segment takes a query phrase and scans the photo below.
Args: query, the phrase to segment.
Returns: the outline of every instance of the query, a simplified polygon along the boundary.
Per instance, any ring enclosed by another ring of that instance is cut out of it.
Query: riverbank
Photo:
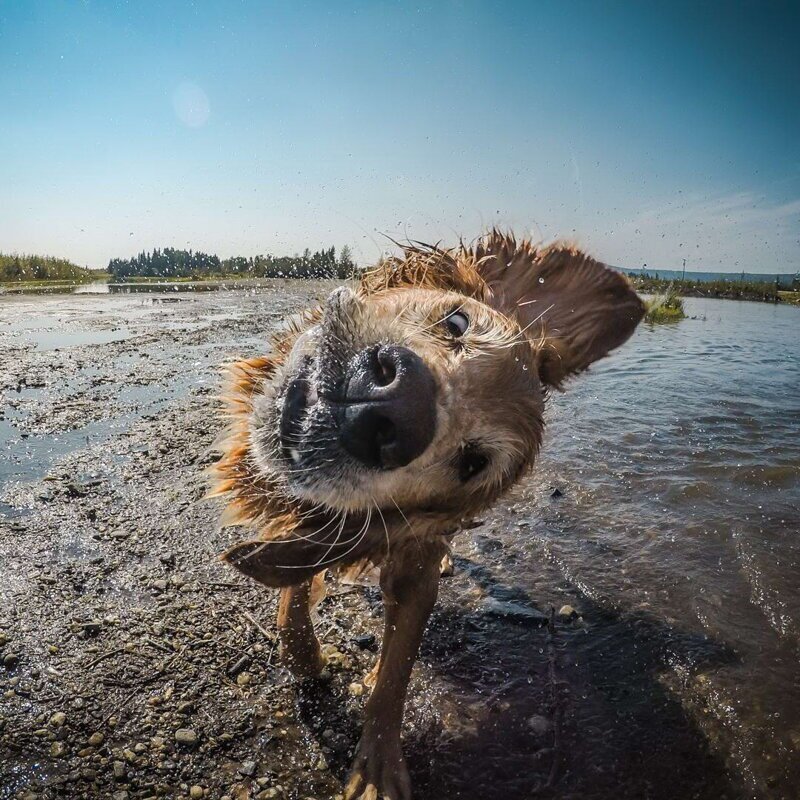
[[[718,299],[745,300],[761,302],[783,302],[793,304],[800,304],[800,292],[783,290],[773,282],[760,282],[714,281],[704,282],[675,279],[669,280],[628,274],[629,279],[638,292],[646,294],[662,294],[670,290],[683,297],[711,298]]]
[[[218,365],[234,356],[262,352],[270,329],[336,284],[286,280],[268,289],[180,295],[89,295],[1,298],[0,415],[0,537],[0,799],[266,798],[327,800],[338,796],[355,746],[366,693],[360,681],[376,659],[382,624],[379,592],[331,583],[316,626],[329,658],[327,681],[298,686],[279,664],[275,639],[276,596],[219,563],[218,554],[247,532],[217,527],[219,503],[203,501],[202,471],[213,461]],[[678,382],[664,365],[696,350],[695,366],[720,343],[733,348],[732,331],[716,319],[737,304],[709,304],[678,326],[643,326],[629,345],[551,401],[547,443],[535,474],[476,527],[456,537],[456,575],[444,580],[411,685],[403,738],[418,800],[521,800],[532,796],[651,800],[789,797],[797,772],[791,744],[793,698],[770,661],[765,674],[752,672],[751,649],[762,659],[773,652],[772,631],[749,600],[748,575],[772,603],[775,583],[748,549],[745,571],[724,542],[716,551],[716,523],[702,527],[704,497],[728,514],[736,497],[758,505],[743,483],[723,501],[704,471],[687,486],[687,469],[728,469],[696,454],[728,452],[696,438],[715,426],[701,414],[675,437],[644,415],[658,394],[657,420],[676,417],[669,391],[685,414],[693,402],[682,387],[693,367],[680,363]],[[697,554],[708,551],[713,568],[731,563],[730,587],[713,572],[702,572],[706,594],[695,601]],[[776,439],[790,458],[785,431],[756,431],[749,449],[759,460],[758,442]],[[751,370],[764,364],[776,400],[774,365],[761,354],[741,353]],[[748,424],[781,425],[782,415],[753,412]],[[721,368],[695,377],[695,403],[707,408],[699,392]],[[770,533],[763,515],[756,545],[740,530],[739,547],[753,548]],[[773,499],[765,504],[792,529],[792,512]],[[788,466],[770,465],[770,480],[789,486]],[[675,486],[660,472],[660,454],[678,473]],[[794,599],[780,592],[781,615],[794,615]],[[782,728],[776,730],[772,689],[780,696]],[[734,452],[737,473],[752,469],[743,454]],[[728,427],[738,416],[725,405],[718,412]],[[693,457],[674,452],[688,437]],[[783,316],[794,310],[764,307],[758,311]],[[544,624],[563,605],[575,610]],[[722,389],[713,385],[714,403],[725,402]],[[688,496],[690,521],[679,514]]]

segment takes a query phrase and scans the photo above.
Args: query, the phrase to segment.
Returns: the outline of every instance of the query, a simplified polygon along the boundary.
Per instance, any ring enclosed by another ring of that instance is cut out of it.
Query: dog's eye
[[[484,470],[489,462],[488,457],[482,452],[473,446],[468,446],[463,449],[458,464],[458,470],[459,478],[462,483],[467,481]]]
[[[455,338],[458,338],[464,335],[469,327],[469,319],[465,313],[457,310],[448,315],[443,321],[443,323],[447,329],[449,334]]]

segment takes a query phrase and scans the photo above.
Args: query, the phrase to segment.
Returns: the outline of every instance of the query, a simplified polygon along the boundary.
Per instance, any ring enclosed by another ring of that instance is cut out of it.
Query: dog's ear
[[[376,547],[371,528],[359,531],[358,525],[352,529],[348,526],[340,530],[334,525],[327,533],[318,527],[298,527],[279,537],[262,540],[245,541],[235,545],[222,554],[221,558],[246,575],[269,587],[280,588],[301,583],[327,567],[346,557],[348,562],[363,556]]]
[[[580,372],[628,339],[644,315],[644,306],[625,277],[574,248],[559,244],[540,249],[526,241],[518,243],[511,237],[494,232],[479,242],[475,249],[478,270],[489,289],[488,303],[508,316],[516,318],[537,351],[540,379],[549,386],[560,387],[567,377]]]

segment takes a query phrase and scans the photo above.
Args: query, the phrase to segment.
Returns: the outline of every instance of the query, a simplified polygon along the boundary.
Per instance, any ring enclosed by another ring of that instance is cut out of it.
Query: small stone
[[[98,620],[91,620],[86,622],[80,623],[80,626],[87,636],[97,636],[100,632],[102,628],[102,623]]]
[[[348,686],[348,690],[352,696],[362,696],[364,692],[364,688],[362,684],[357,682],[353,682]]]
[[[198,741],[198,735],[194,730],[182,728],[175,731],[175,739],[177,743],[188,747],[192,747],[196,745]]]
[[[184,701],[178,704],[177,709],[178,713],[186,715],[191,713],[195,705],[190,701]]]
[[[353,641],[360,649],[365,650],[374,651],[376,648],[376,636],[372,633],[366,633],[354,637]]]
[[[257,766],[255,761],[250,760],[242,763],[242,764],[238,771],[242,776],[249,777],[253,777],[256,771]]]
[[[204,790],[202,786],[198,785],[193,785],[190,789],[189,793],[191,800],[198,800],[204,796]]]
[[[251,673],[245,671],[239,674],[236,679],[237,685],[241,686],[245,686],[249,685],[252,681],[252,677]]]
[[[7,653],[3,658],[3,664],[6,669],[13,669],[17,664],[19,660],[19,656],[14,653]]]
[[[126,775],[126,768],[124,762],[120,761],[113,761],[113,775],[116,780],[123,780]]]
[[[541,715],[533,715],[528,720],[528,726],[536,735],[541,736],[547,733],[551,728],[551,723],[549,719]]]
[[[56,741],[51,745],[50,749],[50,753],[51,757],[55,758],[59,758],[63,756],[66,752],[66,745],[62,742]]]
[[[131,762],[136,761],[136,754],[131,750],[127,748],[123,750],[122,754],[126,761]]]
[[[66,720],[66,714],[63,712],[55,712],[50,718],[50,724],[54,727],[61,727],[65,724]]]
[[[104,735],[100,732],[95,732],[90,736],[88,740],[88,744],[93,747],[98,747],[102,745],[104,741]]]
[[[480,607],[486,614],[504,619],[512,623],[528,627],[542,627],[548,624],[548,617],[529,605],[511,600],[501,600],[494,597],[486,597]]]
[[[157,579],[159,580],[154,580],[151,584],[152,588],[157,591],[162,592],[166,590],[168,585],[167,581],[162,579]]]
[[[116,791],[112,796],[112,800],[129,800],[129,795],[128,791],[124,790]]]
[[[78,751],[77,755],[81,758],[88,758],[94,754],[94,748],[90,747],[86,747]]]
[[[563,496],[563,492],[559,489],[558,488],[554,488],[550,496],[555,499],[559,498]]]
[[[577,611],[569,604],[565,604],[560,608],[558,612],[558,616],[564,619],[572,619],[578,615]]]

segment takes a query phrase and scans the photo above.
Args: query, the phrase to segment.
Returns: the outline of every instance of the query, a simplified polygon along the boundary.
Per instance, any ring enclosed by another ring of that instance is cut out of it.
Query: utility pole
[[[686,258],[683,258],[683,264],[682,281],[685,281],[686,261]]]

